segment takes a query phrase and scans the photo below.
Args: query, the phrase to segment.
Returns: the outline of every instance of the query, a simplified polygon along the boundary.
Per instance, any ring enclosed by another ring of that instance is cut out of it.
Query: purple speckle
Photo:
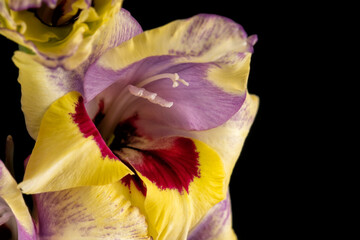
[[[34,8],[39,8],[43,3],[47,4],[49,8],[53,8],[56,6],[57,2],[57,0],[10,0],[9,3],[9,7],[14,11],[20,11],[29,9]]]
[[[213,207],[205,217],[190,233],[187,240],[199,240],[214,239],[222,233],[223,227],[227,225],[231,219],[231,206],[229,194],[228,194],[227,198],[219,203]]]

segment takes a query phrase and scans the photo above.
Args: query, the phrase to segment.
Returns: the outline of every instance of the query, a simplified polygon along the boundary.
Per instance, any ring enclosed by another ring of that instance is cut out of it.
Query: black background
[[[295,239],[306,236],[309,229],[317,229],[317,216],[309,216],[308,206],[313,205],[313,197],[309,194],[304,194],[307,190],[307,179],[311,178],[312,171],[304,149],[313,149],[311,137],[307,135],[307,123],[312,120],[308,118],[308,99],[313,97],[308,82],[310,64],[303,61],[312,49],[312,43],[316,37],[316,30],[322,23],[312,21],[314,6],[301,4],[283,5],[273,2],[266,4],[253,1],[224,1],[184,0],[176,2],[170,1],[145,1],[125,0],[124,6],[146,30],[160,26],[177,19],[187,18],[199,13],[212,13],[228,17],[243,26],[248,35],[257,34],[258,38],[252,58],[248,87],[249,92],[260,96],[260,107],[232,176],[230,189],[232,198],[233,218],[234,229],[240,239]],[[20,102],[20,87],[17,81],[17,70],[11,61],[11,57],[17,45],[0,36],[1,51],[0,80],[1,97],[0,158],[4,160],[4,149],[6,136],[12,134],[15,143],[16,179],[21,182],[22,174],[22,162],[30,153],[34,143],[26,132]],[[309,141],[304,144],[303,139],[308,137]]]

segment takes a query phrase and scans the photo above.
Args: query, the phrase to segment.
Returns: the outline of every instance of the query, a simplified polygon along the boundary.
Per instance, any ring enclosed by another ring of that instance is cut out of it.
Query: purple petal
[[[144,87],[149,91],[155,93],[162,98],[174,103],[171,108],[165,108],[141,98],[131,103],[129,107],[129,112],[123,114],[129,116],[137,112],[141,119],[150,119],[157,122],[171,127],[189,130],[203,130],[216,127],[224,123],[239,110],[246,96],[245,92],[237,95],[229,93],[216,86],[207,80],[207,73],[209,69],[215,66],[215,63],[187,63],[175,64],[158,72],[153,72],[165,63],[173,62],[176,57],[164,56],[148,58],[134,64],[128,68],[118,72],[102,69],[98,69],[95,64],[86,74],[85,81],[91,80],[93,84],[86,84],[85,97],[88,99],[94,98],[91,94],[95,92],[98,86],[107,82],[118,81],[101,94],[105,98],[115,98],[126,85],[139,83],[139,79],[146,78],[140,75],[155,75],[167,73],[176,73],[189,84],[189,86],[181,85],[173,89],[171,79],[163,79],[149,84]],[[117,101],[113,99],[108,101]]]
[[[150,108],[150,103],[146,102],[149,107],[144,106],[139,109],[139,115],[143,115],[146,120],[154,115],[154,110],[156,110],[156,119],[158,122],[179,128],[191,130],[203,130],[213,128],[222,124],[227,121],[230,117],[236,113],[241,106],[245,98],[245,91],[242,95],[231,94],[224,91],[207,80],[207,73],[209,68],[213,67],[212,63],[202,64],[187,63],[185,64],[180,64],[166,70],[166,72],[172,72],[177,73],[180,77],[188,82],[189,86],[182,85],[176,88],[172,87],[168,79],[155,82],[147,87],[148,90],[156,93],[163,98],[174,103],[173,107],[169,109],[156,107]]]

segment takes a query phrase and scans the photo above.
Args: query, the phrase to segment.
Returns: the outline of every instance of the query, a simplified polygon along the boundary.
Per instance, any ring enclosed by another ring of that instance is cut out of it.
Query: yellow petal
[[[28,163],[25,173],[23,182],[19,184],[24,193],[35,193],[49,191],[56,191],[81,186],[110,184],[117,181],[126,175],[132,173],[107,147],[100,134],[88,116],[79,93],[75,92],[70,92],[53,103],[44,115],[41,124],[38,138]]]
[[[34,60],[33,56],[23,52],[16,51],[13,57],[13,61],[19,69],[19,75],[18,80],[21,85],[22,95],[21,100],[22,108],[25,118],[27,129],[30,135],[34,139],[36,139],[38,134],[42,117],[50,105],[56,100],[68,92],[79,88],[78,84],[73,79],[74,72],[65,71],[61,68],[55,69],[50,69],[35,61]]]
[[[226,186],[228,186],[233,169],[238,159],[247,136],[254,121],[259,105],[259,99],[257,96],[247,93],[245,101],[239,111],[225,123],[215,128],[204,131],[185,133],[183,135],[195,138],[209,145],[212,149],[218,153],[223,162],[226,175]]]
[[[229,92],[236,93],[241,93],[245,91],[246,87],[252,46],[255,41],[255,37],[248,37],[240,25],[225,18],[219,16],[202,14],[185,20],[178,20],[161,27],[151,30],[145,32],[136,36],[130,40],[107,52],[99,59],[98,64],[102,68],[114,70],[119,70],[148,57],[167,55],[177,57],[170,61],[178,64],[191,62],[192,63],[203,63],[214,62],[213,67],[213,72],[209,73],[209,79],[212,83]],[[123,58],[119,58],[119,56],[127,56]],[[225,68],[227,73],[223,73]]]

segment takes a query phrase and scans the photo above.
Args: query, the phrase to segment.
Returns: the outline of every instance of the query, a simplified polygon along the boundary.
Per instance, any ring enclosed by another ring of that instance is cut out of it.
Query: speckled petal
[[[53,8],[56,6],[57,0],[8,0],[10,9],[14,10],[15,11],[20,11],[29,9],[34,8],[39,8],[43,3],[47,4],[49,8]]]
[[[149,239],[147,224],[144,217],[137,208],[131,205],[130,203],[119,190],[117,183],[107,185],[75,188],[62,191],[43,193],[34,195],[34,199],[37,207],[40,239],[52,240],[57,239],[105,239],[142,240]]]
[[[237,238],[232,228],[232,217],[231,206],[230,195],[228,194],[226,199],[222,201],[209,210],[205,217],[203,218],[197,226],[192,229],[188,237],[188,240],[236,240]]]

